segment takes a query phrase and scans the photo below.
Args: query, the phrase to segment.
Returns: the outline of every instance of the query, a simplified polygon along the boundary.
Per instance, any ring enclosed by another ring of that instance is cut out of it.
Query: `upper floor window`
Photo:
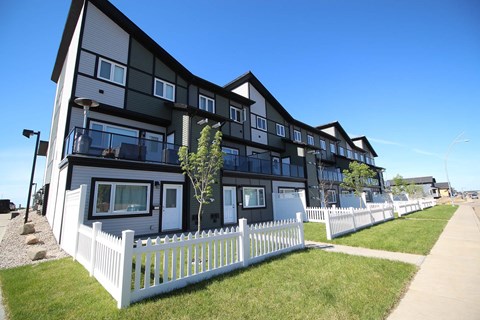
[[[175,86],[172,84],[168,82],[159,79],[155,79],[154,90],[154,95],[171,101],[174,101],[175,97]]]
[[[330,149],[331,153],[334,153],[335,155],[336,151],[336,145],[332,143],[330,143]]]
[[[230,119],[236,122],[241,123],[242,121],[242,110],[238,108],[231,106],[230,107]]]
[[[326,144],[325,140],[322,140],[321,138],[320,142],[320,146],[322,150],[326,150]]]
[[[359,160],[358,155],[358,153],[356,152],[354,152],[354,158],[355,160]]]
[[[102,79],[110,81],[118,84],[125,85],[126,71],[126,67],[110,61],[100,58],[99,60],[98,77]]]
[[[365,158],[363,154],[360,155],[360,160],[361,162],[365,162]]]
[[[91,145],[95,147],[108,148],[112,148],[120,146],[122,142],[123,143],[138,144],[139,131],[137,130],[115,125],[93,121],[90,121],[90,129],[92,129],[90,136],[92,139]]]
[[[301,132],[297,130],[294,130],[294,141],[301,142]]]
[[[310,145],[314,145],[314,137],[311,135],[307,135],[307,143]]]
[[[353,158],[352,150],[348,149],[347,150],[347,157],[351,159],[352,158]]]
[[[257,115],[257,129],[264,130],[262,131],[267,131],[267,122],[265,118],[259,117]]]
[[[199,108],[202,110],[209,111],[207,112],[215,113],[215,104],[214,100],[205,96],[201,95],[199,97]]]
[[[276,133],[278,136],[285,137],[285,127],[282,125],[277,123],[276,126]]]
[[[338,147],[339,151],[339,155],[341,156],[345,156],[345,149],[342,147],[340,146]]]

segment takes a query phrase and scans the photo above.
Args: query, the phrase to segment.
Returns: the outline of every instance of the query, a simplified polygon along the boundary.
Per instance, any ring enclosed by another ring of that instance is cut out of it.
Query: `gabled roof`
[[[335,137],[318,129],[293,118],[290,114],[280,103],[251,71],[249,71],[235,79],[224,86],[225,89],[229,90],[233,90],[244,84],[248,82],[252,84],[257,90],[270,104],[274,108],[289,122],[293,125],[303,128],[313,133],[317,133],[325,138],[335,141],[340,140]]]
[[[329,123],[315,127],[319,130],[328,129],[326,128],[334,127],[338,130],[339,130],[341,134],[345,139],[348,144],[353,148],[361,151],[365,151],[364,150],[356,145],[355,144],[343,128],[338,121],[334,121],[334,122]]]
[[[434,177],[432,176],[426,176],[424,177],[419,177],[407,178],[403,178],[403,181],[408,184],[412,184],[410,183],[417,184],[431,184],[435,185],[436,183],[436,181]],[[395,185],[394,180],[388,180],[388,181],[390,184],[391,185]]]
[[[55,63],[51,78],[52,81],[57,82],[58,80],[75,30],[83,5],[89,2],[93,4],[113,21],[138,41],[145,47],[187,81],[212,91],[219,92],[224,96],[232,99],[246,105],[251,105],[253,101],[235,93],[225,89],[222,87],[194,75],[142,30],[117,8],[108,1],[104,0],[72,0],[64,30]]]
[[[439,183],[435,183],[434,186],[440,189],[449,189],[449,186],[448,182],[437,182]]]
[[[369,142],[366,136],[362,136],[360,137],[356,137],[351,139],[353,142],[362,140],[367,146],[374,157],[378,157],[377,153],[375,151],[372,146]]]

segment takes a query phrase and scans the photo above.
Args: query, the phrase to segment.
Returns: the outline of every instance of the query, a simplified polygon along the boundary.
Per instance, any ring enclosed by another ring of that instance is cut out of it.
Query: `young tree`
[[[360,163],[356,161],[354,161],[349,164],[349,170],[343,170],[344,180],[341,184],[341,188],[352,190],[357,197],[360,197],[360,207],[362,207],[361,197],[363,190],[364,186],[368,186],[368,178],[375,178],[375,172],[369,168],[369,166],[364,163]]]
[[[405,181],[401,175],[399,174],[398,174],[394,177],[393,178],[393,184],[391,187],[391,191],[393,195],[399,195],[406,191],[406,187],[407,185]]]
[[[328,195],[327,190],[332,189],[333,187],[333,181],[329,180],[330,179],[325,179],[325,175],[328,172],[325,165],[320,161],[319,161],[317,165],[317,174],[319,191],[319,195],[321,203],[321,206],[326,207],[328,206]]]
[[[413,183],[412,183],[405,186],[405,191],[409,196],[410,198],[415,199],[413,198],[418,198],[423,196],[423,188],[419,185],[417,185]]]
[[[218,172],[223,165],[223,153],[221,149],[222,134],[220,130],[216,132],[212,141],[210,137],[211,133],[211,127],[207,124],[202,130],[198,143],[197,152],[189,152],[187,147],[183,146],[178,151],[180,164],[184,174],[188,176],[193,186],[195,199],[199,202],[198,217],[198,232],[201,228],[201,218],[203,211],[203,206],[208,204],[213,201],[212,197],[213,193],[212,185],[217,177]]]

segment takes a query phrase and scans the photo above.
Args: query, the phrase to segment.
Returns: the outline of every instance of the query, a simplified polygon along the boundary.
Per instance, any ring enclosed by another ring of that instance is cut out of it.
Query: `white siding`
[[[110,123],[132,127],[149,131],[162,133],[165,134],[166,132],[165,128],[158,126],[128,119],[118,117],[96,112],[92,111],[93,109],[90,112],[90,119],[94,119],[100,121],[110,122]],[[69,131],[73,130],[74,127],[83,127],[83,110],[79,108],[73,108],[71,114]]]
[[[240,86],[232,90],[233,92],[238,94],[247,98],[249,98],[249,91],[248,89],[249,83],[245,83]]]
[[[65,189],[66,185],[67,173],[67,166],[61,171],[59,172],[58,181],[57,187],[49,192],[55,192],[54,198],[54,202],[52,203],[49,202],[48,207],[54,208],[54,213],[52,221],[52,230],[55,237],[57,241],[59,241],[61,230],[61,226],[63,218],[64,210]]]
[[[92,99],[96,100],[102,104],[106,104],[112,106],[120,108],[124,108],[124,103],[125,89],[121,87],[101,81],[93,79],[80,75],[78,75],[75,95],[78,97],[88,97]],[[100,90],[103,90],[103,93],[100,93]]]
[[[79,67],[79,72],[92,76],[94,76],[95,72],[95,64],[96,56],[90,53],[83,51],[82,50],[80,54]]]
[[[251,113],[254,113],[263,117],[266,117],[266,102],[264,97],[251,85],[250,86],[250,96],[249,98],[254,101],[255,101],[255,103],[251,105]]]
[[[252,135],[251,139],[254,143],[255,142],[263,144],[268,144],[267,133],[267,132],[255,129],[252,128]]]
[[[91,193],[91,178],[106,178],[140,180],[184,182],[184,175],[177,173],[171,173],[151,171],[145,171],[117,169],[93,167],[75,166],[73,169],[73,173],[71,185],[71,190],[76,189],[82,184],[87,184],[87,201],[85,209],[84,222],[87,226],[96,221],[102,221],[102,229],[109,233],[120,235],[122,230],[130,229],[135,231],[136,235],[149,234],[159,232],[159,210],[154,210],[152,216],[142,217],[88,220],[88,215]],[[153,193],[152,206],[160,206],[161,189],[153,187]]]
[[[91,51],[120,62],[126,64],[128,60],[129,38],[129,34],[121,28],[92,4],[88,3],[85,25],[83,36],[82,47]]]
[[[326,133],[338,138],[336,135],[336,131],[334,127],[330,127],[328,128],[322,129],[322,131],[324,131]]]

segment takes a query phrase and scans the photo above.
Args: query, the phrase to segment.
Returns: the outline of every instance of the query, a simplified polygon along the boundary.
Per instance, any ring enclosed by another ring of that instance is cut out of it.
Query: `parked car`
[[[478,199],[478,193],[474,192],[470,194],[471,199]]]

